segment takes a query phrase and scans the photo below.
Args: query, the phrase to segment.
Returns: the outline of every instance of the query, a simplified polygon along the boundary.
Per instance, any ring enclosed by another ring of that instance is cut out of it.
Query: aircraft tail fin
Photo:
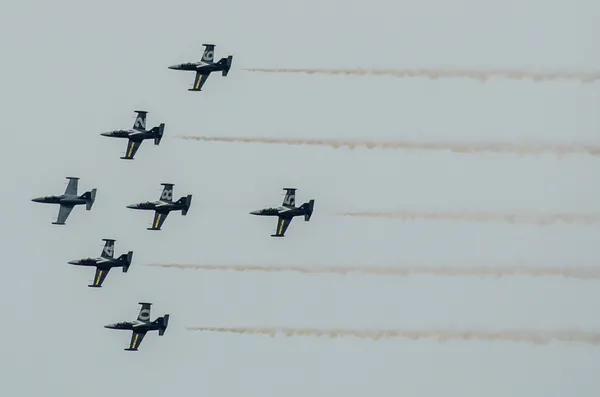
[[[122,254],[120,259],[125,260],[125,263],[122,268],[123,273],[127,273],[130,266],[132,262],[133,252],[134,251],[130,251],[126,254]]]
[[[80,196],[80,198],[86,200],[86,210],[91,210],[95,200],[97,189],[95,188],[90,191],[86,192]]]
[[[182,214],[183,216],[187,215],[187,211],[188,212],[191,205],[192,196],[191,194],[189,195],[182,197],[178,200],[178,204],[184,205],[183,206],[182,210]]]
[[[303,204],[302,206],[305,211],[304,216],[305,221],[309,221],[312,215],[314,207],[314,199],[312,199],[307,203]]]
[[[227,76],[232,64],[233,55],[232,57],[231,55],[226,58],[222,58],[220,62],[221,63],[225,65],[226,67],[227,68],[223,69],[222,74],[223,77]]]
[[[154,127],[152,130],[152,131],[155,135],[154,136],[154,143],[155,145],[159,145],[164,133],[165,123],[161,123],[158,127]]]
[[[159,330],[159,336],[163,336],[168,326],[168,323],[170,315],[169,314],[165,314],[161,319],[161,326]]]

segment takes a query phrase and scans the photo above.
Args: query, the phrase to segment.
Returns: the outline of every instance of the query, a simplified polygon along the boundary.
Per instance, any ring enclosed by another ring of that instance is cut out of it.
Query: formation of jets
[[[96,268],[93,281],[88,287],[101,288],[111,269],[120,267],[123,273],[127,273],[132,263],[133,255],[132,250],[115,257],[115,239],[103,238],[104,246],[99,257],[90,257],[67,261],[71,265]],[[153,140],[155,145],[159,145],[164,134],[165,122],[146,130],[147,111],[135,109],[136,117],[131,129],[119,129],[100,133],[101,136],[128,139],[125,155],[120,159],[133,160],[144,140]],[[188,194],[173,202],[173,183],[161,183],[162,191],[159,200],[142,202],[124,206],[129,209],[153,211],[154,215],[151,227],[146,230],[159,231],[171,211],[180,211],[182,216],[186,216],[191,206],[192,195]],[[78,205],[85,205],[87,211],[91,210],[96,199],[97,189],[94,188],[79,195],[78,190],[79,177],[67,177],[68,184],[63,194],[38,197],[33,199],[33,202],[59,205],[57,220],[51,223],[57,225],[65,225],[73,208]],[[249,212],[253,215],[278,217],[276,232],[271,237],[284,237],[293,217],[302,216],[307,223],[311,219],[314,207],[314,198],[296,208],[296,188],[284,188],[285,194],[282,206],[273,208],[271,207]],[[161,337],[166,331],[170,315],[166,314],[151,321],[150,316],[152,303],[140,302],[141,307],[136,321],[124,321],[106,325],[105,328],[132,331],[131,340],[127,351],[137,351],[147,332],[156,330]],[[193,88],[188,91],[200,91],[212,72],[220,72],[226,77],[231,67],[233,56],[225,57],[214,63],[214,44],[204,44],[205,48],[201,61],[184,63],[168,67],[173,70],[194,71],[196,75]]]

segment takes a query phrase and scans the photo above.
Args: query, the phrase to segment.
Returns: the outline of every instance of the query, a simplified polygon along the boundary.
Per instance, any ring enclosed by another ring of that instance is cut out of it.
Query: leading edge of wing
[[[130,351],[138,351],[138,349],[142,342],[147,332],[143,332],[133,331],[129,347],[123,350]]]
[[[199,73],[201,72],[196,72],[195,80],[194,83],[193,88],[187,90],[190,91],[201,91],[202,88],[208,78],[209,77],[211,72],[207,72]]]
[[[75,206],[69,205],[60,204],[58,216],[56,221],[51,223],[57,225],[65,225],[68,218],[70,214],[74,207]]]
[[[284,237],[286,231],[290,224],[292,220],[291,218],[278,217],[278,220],[276,233],[271,235],[271,237]]]
[[[141,145],[142,142],[129,139],[125,156],[119,158],[124,159],[133,160],[136,153]]]
[[[95,271],[94,282],[91,284],[87,286],[89,287],[93,287],[98,288],[102,287],[102,285],[110,270],[110,268],[106,269],[101,269],[98,267],[96,267],[96,273]]]

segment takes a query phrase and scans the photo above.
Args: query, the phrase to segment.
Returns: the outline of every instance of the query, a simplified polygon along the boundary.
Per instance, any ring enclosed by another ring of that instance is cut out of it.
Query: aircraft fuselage
[[[222,64],[216,63],[211,63],[197,62],[193,63],[189,62],[191,63],[186,63],[169,66],[168,68],[174,70],[190,71],[201,72],[213,72],[222,71],[228,68],[227,66]]]
[[[287,217],[291,218],[297,216],[304,215],[305,211],[304,209],[297,207],[292,208],[288,207],[279,207],[275,208],[267,208],[255,211],[249,213],[253,215],[264,216],[270,216]]]
[[[40,197],[32,199],[32,201],[40,203],[59,204],[68,206],[75,205],[86,204],[86,200],[78,196],[62,195],[56,196],[52,195],[48,196]]]
[[[146,210],[151,210],[159,212],[169,212],[175,210],[183,209],[185,207],[175,202],[171,203],[160,201],[149,202],[145,202],[129,205],[126,207],[131,209]]]
[[[150,139],[156,137],[149,131],[142,131],[131,129],[127,130],[115,130],[99,134],[106,137],[119,138],[125,138],[137,141],[141,141],[145,139]]]
[[[118,259],[115,259],[99,257],[100,258],[85,258],[77,260],[69,261],[68,263],[73,265],[84,266],[91,266],[98,267],[103,269],[115,267],[119,267],[123,266],[124,262]]]
[[[147,331],[158,330],[161,328],[161,324],[156,321],[147,323],[135,320],[137,321],[128,321],[111,324],[105,325],[105,328],[121,330],[142,331]]]

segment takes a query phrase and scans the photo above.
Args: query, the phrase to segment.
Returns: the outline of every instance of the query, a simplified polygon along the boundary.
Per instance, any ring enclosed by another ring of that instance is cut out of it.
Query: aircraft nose
[[[100,135],[108,137],[109,137],[113,134],[110,132],[102,132],[104,133],[100,133]]]
[[[167,68],[174,70],[175,70],[179,69],[179,65],[172,65]]]
[[[33,202],[38,202],[38,203],[43,201],[43,198],[41,197],[36,198],[32,199]]]
[[[105,325],[104,327],[110,329],[114,329],[116,328],[114,324],[107,324],[109,325]]]
[[[126,208],[132,209],[136,209],[136,204],[129,204],[131,205],[127,205]]]
[[[74,260],[66,262],[69,264],[76,265],[80,263],[80,260]]]
[[[250,214],[255,215],[260,215],[261,211],[259,210],[254,211],[250,212]]]

